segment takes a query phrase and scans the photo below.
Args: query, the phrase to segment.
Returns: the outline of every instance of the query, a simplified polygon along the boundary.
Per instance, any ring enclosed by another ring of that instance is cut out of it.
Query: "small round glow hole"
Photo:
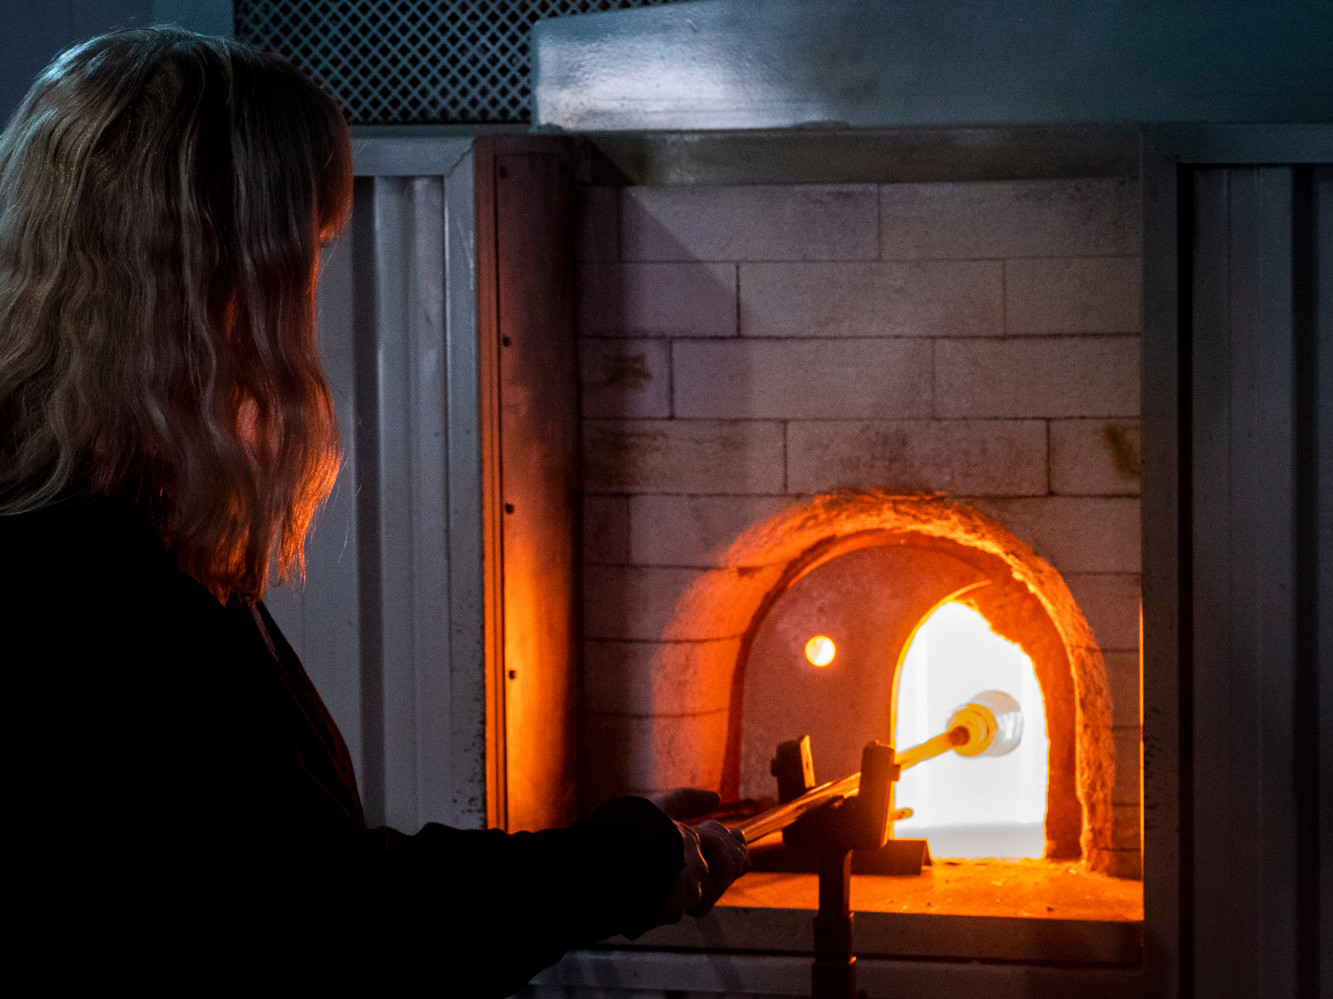
[[[824,635],[817,635],[810,638],[805,645],[804,652],[807,659],[811,664],[817,667],[825,667],[832,663],[836,655],[836,646],[832,639]]]

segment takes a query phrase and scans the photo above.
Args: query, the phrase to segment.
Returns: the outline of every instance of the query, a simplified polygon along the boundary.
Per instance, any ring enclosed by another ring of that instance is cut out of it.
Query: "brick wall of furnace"
[[[687,783],[714,785],[719,775],[701,772],[689,751],[696,734],[725,728],[730,678],[693,675],[690,650],[699,641],[736,641],[738,633],[662,638],[678,597],[699,573],[718,569],[720,551],[741,531],[799,499],[840,486],[947,492],[993,515],[1062,571],[1104,650],[1112,690],[1117,753],[1115,838],[1128,871],[1137,865],[1139,814],[1138,606],[1139,602],[1139,190],[1132,180],[1089,180],[814,186],[581,188],[578,263],[585,486],[585,665],[590,797]],[[632,789],[600,779],[596,759],[609,747],[626,747],[634,762]]]

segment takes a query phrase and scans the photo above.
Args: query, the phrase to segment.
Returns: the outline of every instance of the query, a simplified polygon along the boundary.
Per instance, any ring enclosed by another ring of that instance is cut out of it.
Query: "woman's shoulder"
[[[103,506],[45,510],[0,518],[0,551],[5,555],[0,576],[0,627],[6,636],[5,655],[17,702],[34,706],[25,726],[62,733],[63,752],[90,752],[95,745],[125,748],[138,739],[179,746],[192,745],[195,753],[222,727],[222,715],[255,696],[257,670],[244,668],[251,657],[245,638],[221,605],[205,588],[179,569],[150,523],[123,508]]]
[[[82,594],[97,594],[104,601],[152,582],[159,584],[169,581],[175,567],[152,524],[131,510],[115,504],[105,503],[79,506],[59,506],[0,517],[0,551],[4,551],[2,586],[11,591],[6,596],[17,601],[70,599]]]
[[[76,555],[86,561],[104,555],[122,556],[128,552],[137,551],[146,556],[166,554],[159,536],[147,519],[129,506],[109,501],[78,503],[65,503],[18,513],[0,515],[0,539],[8,551],[35,557],[47,554],[43,564],[50,564],[49,556]]]
[[[0,621],[7,634],[52,663],[79,661],[97,650],[122,653],[136,646],[144,653],[175,635],[192,633],[204,638],[212,622],[220,622],[221,607],[197,582],[178,569],[152,524],[131,510],[112,504],[52,508],[0,517]]]

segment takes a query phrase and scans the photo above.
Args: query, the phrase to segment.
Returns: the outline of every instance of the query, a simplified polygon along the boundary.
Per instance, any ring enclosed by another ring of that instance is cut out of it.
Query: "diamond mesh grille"
[[[510,123],[530,120],[527,32],[536,21],[554,16],[656,5],[670,0],[312,0],[234,0],[235,38],[285,55],[340,99],[352,124],[461,123]]]

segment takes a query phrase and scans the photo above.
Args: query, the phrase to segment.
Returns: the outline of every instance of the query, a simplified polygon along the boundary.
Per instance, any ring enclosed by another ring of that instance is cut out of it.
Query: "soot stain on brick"
[[[1118,474],[1124,477],[1137,480],[1141,474],[1141,458],[1139,442],[1131,428],[1124,424],[1108,423],[1103,428],[1103,437],[1111,454],[1113,465]]]
[[[882,479],[887,468],[905,460],[909,444],[908,434],[900,428],[886,428],[868,424],[856,429],[854,438],[855,446],[849,452],[836,455],[834,459],[842,486],[863,486]]]
[[[606,356],[602,358],[601,379],[595,387],[618,388],[635,391],[652,381],[653,377],[647,366],[645,353]]]
[[[664,451],[667,445],[667,435],[661,430],[631,430],[617,429],[599,431],[589,435],[584,448],[585,470],[590,481],[606,486],[621,486],[633,480]]]

